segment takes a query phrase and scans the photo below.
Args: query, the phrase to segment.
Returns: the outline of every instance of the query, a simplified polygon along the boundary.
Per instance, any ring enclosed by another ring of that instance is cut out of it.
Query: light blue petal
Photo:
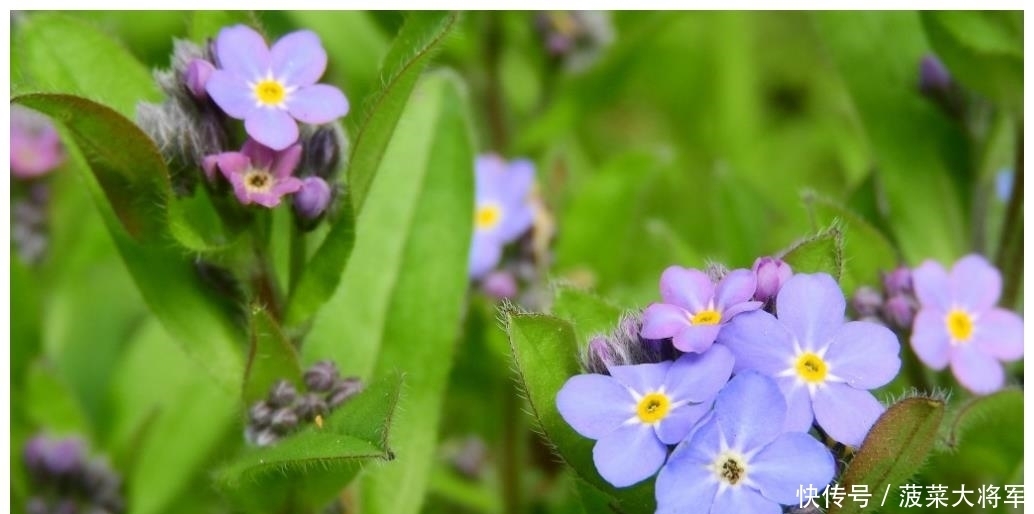
[[[796,274],[787,282],[777,295],[777,317],[790,331],[805,350],[816,351],[824,348],[834,333],[844,322],[846,303],[842,290],[830,275],[823,273],[816,274]]]
[[[671,360],[658,363],[650,363],[644,364],[611,366],[607,369],[616,381],[640,394],[645,394],[649,392],[659,390],[665,383],[668,372],[672,364]]]
[[[579,434],[592,439],[599,439],[611,433],[623,423],[635,415],[635,402],[625,387],[617,383],[612,377],[598,374],[582,374],[570,378],[558,392],[556,400],[557,408],[564,420]]]
[[[766,445],[783,431],[787,408],[783,394],[774,380],[755,372],[745,372],[735,376],[719,394],[716,401],[715,414],[722,433],[731,448],[740,452],[746,453]]]
[[[859,447],[872,426],[885,409],[870,392],[854,388],[844,383],[827,383],[816,391],[813,400],[813,406],[816,422],[833,439],[846,445]]]
[[[828,448],[806,433],[786,433],[779,437],[750,459],[748,472],[749,478],[765,497],[785,505],[800,504],[797,494],[798,488],[813,486],[820,491],[832,480],[835,472],[835,463],[832,455]]]
[[[717,476],[709,469],[710,461],[700,459],[697,454],[676,451],[669,459],[668,463],[662,468],[655,483],[655,495],[657,502],[657,513],[676,514],[705,511],[713,501],[718,487]]]
[[[791,334],[776,318],[767,312],[758,310],[739,315],[723,326],[717,337],[717,342],[729,348],[735,357],[734,371],[738,373],[742,371],[753,370],[771,377],[791,367],[794,351]]]
[[[666,390],[675,401],[687,400],[698,403],[713,399],[728,381],[731,375],[734,364],[734,358],[732,352],[724,346],[718,345],[701,354],[686,354],[676,360],[669,370],[665,381],[666,385]]]
[[[899,357],[900,345],[896,336],[886,327],[875,323],[859,321],[854,321],[844,325],[835,332],[831,340],[828,351],[824,358],[828,364],[830,373],[844,380],[853,387],[864,389],[872,389],[886,384],[896,376],[902,364]]]
[[[616,487],[626,487],[642,481],[654,475],[664,463],[667,456],[668,447],[658,440],[651,426],[634,423],[623,425],[597,441],[593,449],[594,462],[599,473],[607,482]]]
[[[779,514],[783,511],[779,504],[764,497],[757,491],[746,486],[731,487],[717,494],[710,510],[710,514]]]

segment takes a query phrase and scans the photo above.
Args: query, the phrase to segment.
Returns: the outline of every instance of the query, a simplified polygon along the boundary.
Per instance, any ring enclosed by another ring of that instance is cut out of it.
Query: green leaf
[[[456,12],[443,13],[415,12],[409,15],[388,51],[381,68],[381,80],[383,87],[361,102],[369,108],[358,123],[359,131],[353,131],[356,135],[351,156],[349,160],[348,179],[354,210],[358,213],[362,210],[377,172],[418,78],[455,24],[459,16]]]
[[[506,312],[504,316],[520,385],[531,404],[531,412],[538,426],[540,434],[553,446],[557,455],[572,467],[579,477],[600,491],[617,500],[620,511],[629,513],[650,512],[654,511],[653,479],[628,489],[617,489],[605,482],[596,470],[592,458],[593,441],[578,434],[562,419],[555,405],[556,394],[569,378],[580,372],[576,361],[577,347],[573,328],[570,323],[551,316]]]
[[[969,399],[947,414],[942,427],[942,440],[937,445],[945,450],[932,458],[927,468],[930,475],[945,483],[962,483],[995,484],[1012,483],[1013,473],[1018,469],[1022,470],[1024,443],[1023,431],[1024,393],[1017,389],[1006,389],[990,395]]]
[[[929,52],[917,12],[868,12],[864,13],[822,12],[813,15],[820,36],[832,61],[838,68],[864,128],[871,150],[870,159],[876,166],[888,200],[888,211],[895,237],[907,262],[917,262],[929,258],[948,261],[963,253],[971,230],[962,203],[969,199],[963,194],[969,186],[965,179],[970,160],[966,138],[962,131],[931,102],[919,94],[916,87],[918,64],[923,55]]]
[[[241,382],[243,367],[239,341],[244,338],[230,317],[233,307],[219,300],[214,286],[206,282],[198,272],[192,259],[177,248],[167,230],[164,208],[171,191],[165,166],[152,142],[131,122],[103,105],[70,95],[35,94],[16,97],[14,101],[48,114],[63,127],[70,160],[84,171],[84,181],[145,301],[167,329],[174,334],[190,355],[204,366],[229,390],[236,390]]]
[[[38,91],[74,93],[111,107],[124,116],[133,117],[138,101],[157,101],[159,94],[150,73],[121,44],[91,25],[66,15],[40,13],[29,16],[19,32],[19,39],[12,49],[21,53],[21,59],[26,73]]]
[[[250,312],[249,329],[250,348],[242,395],[246,406],[265,397],[273,384],[282,379],[290,380],[297,387],[302,386],[302,371],[296,350],[284,335],[280,327],[267,310],[255,305]]]
[[[16,390],[20,387],[31,360],[40,353],[41,337],[42,307],[38,288],[31,271],[20,259],[12,255],[10,271],[10,302],[18,308],[10,309],[10,356],[11,386]]]
[[[299,278],[298,283],[291,293],[285,318],[287,326],[295,326],[307,320],[325,303],[332,297],[342,279],[342,275],[353,249],[355,238],[355,218],[350,201],[350,194],[343,195],[338,210],[338,217],[332,221],[331,227],[312,257],[308,260]]]
[[[592,335],[609,333],[615,328],[622,313],[621,309],[614,305],[591,293],[566,286],[556,286],[555,297],[552,309],[552,314],[571,323],[576,335],[576,341],[583,346]]]
[[[92,431],[86,415],[74,394],[51,366],[44,362],[37,361],[27,371],[23,409],[29,422],[39,428],[44,428],[57,434],[76,434],[89,438]]]
[[[779,257],[790,265],[795,273],[828,273],[836,280],[840,281],[844,267],[844,241],[842,225],[837,218],[831,225],[812,236],[802,239],[783,252]]]
[[[938,55],[961,83],[1010,108],[1022,109],[1023,101],[1023,13],[1019,11],[923,11],[921,15],[923,26]]]
[[[917,397],[903,400],[889,407],[873,426],[859,450],[843,474],[840,485],[849,492],[856,485],[865,484],[874,495],[888,487],[896,488],[917,472],[927,459],[934,445],[939,427],[944,414],[944,403],[938,400]],[[830,514],[859,514],[876,510],[880,505],[876,502],[869,502],[867,508],[861,508],[861,503],[844,501],[841,508],[831,507]]]
[[[398,404],[402,379],[396,375],[380,379],[325,418],[322,427],[312,423],[297,433],[288,436],[271,446],[249,449],[232,462],[217,470],[216,481],[218,486],[247,508],[257,512],[304,511],[322,507],[352,480],[364,464],[377,460],[391,461],[395,457],[389,446],[389,436]]]
[[[883,233],[853,211],[833,200],[811,191],[803,193],[803,200],[811,215],[813,228],[817,230],[822,226],[828,226],[838,220],[843,232],[843,253],[852,257],[843,261],[843,275],[840,281],[845,292],[850,295],[859,285],[879,283],[881,272],[890,271],[898,265],[899,261],[895,248]]]

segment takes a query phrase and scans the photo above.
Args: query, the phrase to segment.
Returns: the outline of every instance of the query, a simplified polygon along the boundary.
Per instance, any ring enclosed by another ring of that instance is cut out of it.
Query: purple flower
[[[188,89],[195,98],[202,100],[207,98],[206,86],[208,81],[215,69],[214,65],[205,59],[193,59],[188,65],[185,72],[184,81]]]
[[[777,318],[762,310],[738,316],[719,334],[719,343],[727,345],[736,356],[736,371],[755,370],[774,378],[788,401],[787,430],[806,431],[815,420],[829,436],[847,445],[859,446],[884,408],[868,390],[884,385],[895,377],[900,367],[899,344],[894,334],[882,325],[862,321],[844,322],[846,302],[839,287],[829,274],[796,274],[783,287],[776,299]]]
[[[243,146],[240,152],[226,152],[204,157],[203,167],[206,175],[210,181],[215,181],[215,170],[218,169],[231,184],[238,199],[244,205],[255,203],[268,208],[276,207],[280,202],[283,195],[298,192],[303,185],[302,181],[291,174],[300,162],[302,150],[301,145],[296,144],[279,153],[250,139]]]
[[[494,153],[477,157],[475,165],[475,198],[474,231],[469,258],[469,271],[471,278],[480,278],[497,265],[502,255],[503,246],[517,239],[531,227],[535,214],[528,199],[533,185],[535,169],[530,161],[519,159],[508,163]]]
[[[779,258],[771,257],[760,257],[753,263],[752,270],[756,276],[757,286],[753,299],[764,302],[775,298],[783,284],[793,275],[792,268],[785,262]]]
[[[569,379],[557,394],[557,408],[562,416],[580,435],[597,440],[593,450],[594,463],[601,476],[615,487],[629,486],[652,476],[662,465],[667,457],[668,445],[678,444],[710,409],[715,396],[729,378],[733,365],[733,355],[723,347],[704,354],[687,354],[677,360],[658,363],[609,367],[610,375],[592,374],[577,375]]]
[[[710,348],[724,325],[738,314],[760,308],[763,302],[751,301],[755,293],[757,282],[753,272],[744,269],[734,270],[727,274],[716,286],[705,272],[672,265],[661,274],[660,287],[663,303],[654,303],[645,310],[643,315],[644,321],[641,336],[647,339],[660,339],[673,338],[674,346],[684,352],[701,353]]]
[[[243,24],[221,30],[215,42],[215,51],[218,68],[212,72],[206,84],[206,90],[217,105],[231,117],[244,120],[246,131],[253,139],[275,150],[283,150],[298,140],[299,131],[295,120],[311,124],[321,124],[330,122],[345,115],[349,109],[348,101],[341,91],[335,87],[316,83],[323,74],[327,64],[327,55],[315,33],[306,30],[293,32],[281,38],[270,49],[260,34]]]
[[[65,157],[58,133],[48,118],[38,112],[12,103],[10,117],[10,149],[11,173],[15,178],[30,179],[44,175],[61,165]]]
[[[950,364],[953,374],[963,386],[977,394],[986,394],[1001,388],[1004,383],[1004,373],[1000,361],[1013,361],[1023,357],[1023,321],[1017,314],[994,306],[1000,298],[1002,280],[999,272],[980,255],[969,255],[956,262],[949,273],[938,262],[926,261],[913,272],[913,283],[920,306],[913,324],[912,347],[923,362],[932,368],[940,370]]]
[[[782,505],[798,504],[797,491],[812,486],[821,491],[833,478],[835,468],[833,457],[829,450],[805,432],[783,432],[784,420],[788,415],[786,402],[776,384],[770,378],[749,372],[736,375],[717,396],[713,413],[683,442],[677,447],[658,476],[655,490],[658,513],[709,512],[713,514],[749,513],[754,514],[780,514]]]

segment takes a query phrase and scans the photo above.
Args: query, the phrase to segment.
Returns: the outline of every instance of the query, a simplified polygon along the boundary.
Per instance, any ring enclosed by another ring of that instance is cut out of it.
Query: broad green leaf
[[[937,470],[937,477],[951,483],[1005,484],[1009,482],[1015,469],[1022,468],[1024,442],[1023,431],[1024,393],[1016,389],[1006,389],[990,395],[970,399],[946,414],[946,420],[942,427],[942,440],[937,445],[945,450],[932,458],[927,470]]]
[[[390,461],[396,458],[389,444],[400,397],[401,378],[397,375],[383,377],[326,417],[320,426],[314,423],[270,446],[246,449],[242,455],[218,470],[216,480],[219,487],[244,506],[256,512],[307,511],[323,506],[355,476],[363,465],[376,460]]]
[[[88,23],[62,14],[38,13],[30,16],[21,28],[19,41],[12,50],[20,52],[24,70],[37,90],[51,92],[74,93],[111,107],[124,116],[133,117],[138,101],[156,101],[159,96],[151,74],[121,44]],[[113,139],[106,144],[111,147]]]
[[[597,334],[608,334],[615,328],[622,313],[621,309],[614,305],[591,293],[565,286],[556,286],[554,302],[551,310],[553,315],[568,321],[575,330],[576,340],[579,346],[586,344],[590,336]]]
[[[1023,13],[1018,11],[925,11],[921,13],[923,26],[937,54],[945,63],[959,82],[1010,108],[1022,110],[1023,100]]]
[[[250,313],[249,328],[250,347],[242,395],[246,405],[265,397],[273,384],[277,381],[283,379],[291,381],[299,388],[302,384],[302,370],[299,364],[296,350],[267,310],[255,305]]]
[[[884,234],[853,211],[833,200],[810,191],[803,194],[803,199],[812,217],[812,227],[816,230],[823,226],[828,226],[838,219],[843,231],[843,253],[851,257],[843,260],[843,275],[840,281],[843,288],[849,295],[860,285],[880,283],[880,272],[890,271],[898,265],[899,259],[893,246]]]
[[[790,265],[795,273],[826,273],[831,275],[834,279],[839,281],[843,275],[844,265],[844,237],[842,225],[839,220],[835,220],[832,224],[812,236],[803,239],[795,243],[782,253],[779,257]]]
[[[833,62],[839,70],[862,123],[871,148],[871,160],[877,168],[886,191],[894,235],[907,262],[917,262],[929,258],[950,260],[963,253],[970,230],[963,204],[969,158],[965,136],[936,106],[918,93],[916,84],[920,59],[929,51],[917,12],[824,12],[813,14],[819,34]]]
[[[583,437],[574,431],[562,418],[556,407],[556,394],[569,378],[580,372],[576,359],[577,347],[573,328],[570,323],[551,316],[508,312],[504,314],[519,383],[531,404],[531,410],[540,432],[562,460],[570,465],[579,476],[598,490],[616,499],[620,512],[633,513],[654,512],[653,479],[628,489],[617,489],[605,482],[595,469],[592,457],[593,440]]]
[[[368,110],[360,117],[350,118],[358,130],[349,132],[356,134],[349,163],[348,181],[356,214],[362,210],[377,172],[410,96],[418,78],[455,24],[459,16],[456,12],[445,13],[413,12],[409,16],[388,51],[381,66],[381,81],[383,87],[361,102]]]
[[[65,139],[71,161],[84,171],[84,182],[93,197],[112,236],[144,299],[168,330],[174,334],[191,356],[203,365],[228,389],[239,388],[243,367],[239,341],[244,338],[231,319],[232,305],[228,305],[217,296],[214,286],[206,282],[198,272],[192,259],[176,248],[165,224],[165,201],[171,193],[165,166],[152,142],[128,120],[108,108],[85,99],[68,95],[35,94],[15,98],[14,101],[43,112],[65,127]]]
[[[363,479],[361,498],[364,513],[416,514],[421,508],[435,455],[439,423],[468,285],[467,271],[473,212],[473,163],[475,157],[468,97],[462,81],[452,72],[437,72],[422,79],[407,105],[400,124],[386,150],[359,223],[376,214],[382,222],[393,218],[386,211],[403,209],[402,200],[412,202],[407,209],[411,215],[400,234],[382,234],[374,237],[402,242],[397,268],[387,268],[379,258],[354,272],[385,275],[393,281],[383,315],[381,347],[372,371],[375,377],[404,370],[409,388],[402,400],[393,444],[400,460],[396,466],[379,468]],[[343,287],[351,287],[349,279],[355,255],[349,265]],[[398,194],[415,186],[417,194],[405,196]],[[363,302],[369,301],[369,291],[358,290]],[[400,182],[413,182],[413,186],[401,187]],[[345,341],[359,342],[346,335]],[[361,224],[357,241],[361,242]]]
[[[846,491],[851,491],[854,485],[867,485],[869,491],[885,491],[888,485],[895,489],[917,472],[927,459],[934,446],[939,426],[944,415],[944,402],[935,399],[916,397],[903,400],[890,406],[873,426],[859,450],[843,474],[841,484]],[[861,508],[861,503],[844,501],[841,508],[831,507],[830,514],[859,514],[876,510],[880,504],[871,501],[866,508]]]
[[[325,237],[302,271],[297,284],[291,292],[285,317],[286,321],[285,325],[291,327],[302,323],[307,320],[326,302],[332,297],[340,282],[355,242],[355,216],[349,199],[350,195],[346,194],[342,196],[337,215]]]
[[[37,428],[41,428],[59,435],[74,434],[89,439],[92,430],[87,417],[73,392],[57,373],[54,367],[43,361],[36,361],[28,370],[26,378],[24,402],[23,408],[28,421]]]

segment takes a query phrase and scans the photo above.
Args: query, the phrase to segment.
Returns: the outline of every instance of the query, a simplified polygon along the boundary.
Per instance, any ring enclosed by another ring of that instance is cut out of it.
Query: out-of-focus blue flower
[[[701,271],[672,265],[663,272],[660,282],[660,287],[663,303],[654,303],[644,311],[642,336],[647,339],[661,339],[672,338],[674,346],[684,352],[700,353],[706,351],[712,346],[722,327],[738,314],[760,308],[763,302],[751,301],[755,293],[757,282],[753,272],[745,269],[734,270],[726,275],[716,286],[708,275]]]
[[[469,257],[469,271],[471,278],[480,278],[495,267],[501,259],[503,247],[518,238],[532,226],[534,211],[529,199],[534,181],[534,165],[528,160],[518,159],[508,163],[496,154],[479,155],[475,163],[475,197],[474,232]]]
[[[677,447],[658,476],[655,490],[658,513],[709,512],[713,514],[780,514],[782,505],[798,504],[796,493],[802,487],[814,486],[820,491],[833,477],[835,469],[833,457],[829,450],[805,432],[783,432],[787,409],[786,400],[772,379],[753,372],[736,375],[717,396],[713,413],[683,442]]]
[[[868,390],[884,385],[894,378],[900,369],[899,344],[895,335],[883,325],[862,321],[844,322],[846,303],[842,292],[830,274],[796,274],[783,287],[776,299],[778,318],[762,310],[737,316],[719,335],[719,342],[728,346],[736,356],[736,371],[755,370],[774,378],[785,395],[788,403],[787,430],[806,431],[815,420],[834,440],[858,447],[884,408]]]
[[[64,151],[58,133],[50,120],[41,113],[12,103],[10,117],[10,148],[11,176],[21,179],[29,179],[45,175],[62,164],[65,158]]]
[[[1000,273],[981,256],[975,254],[964,257],[955,263],[950,272],[934,261],[927,261],[913,271],[913,283],[920,306],[914,320],[911,344],[917,355],[926,365],[939,370],[950,364],[953,373],[963,386],[977,394],[987,394],[1004,386],[1004,372],[1000,361],[1019,360],[1023,355],[1023,320],[1013,312],[995,307],[1001,294],[1002,280]]]
[[[592,374],[577,375],[569,379],[558,393],[556,401],[560,414],[580,435],[597,440],[593,452],[594,463],[601,476],[615,487],[629,486],[652,476],[662,465],[667,457],[668,447],[681,441],[711,408],[715,396],[732,374],[733,356],[726,348],[717,348],[704,354],[687,354],[675,361],[610,367],[610,375]]]
[[[324,73],[327,63],[327,55],[316,33],[306,30],[293,32],[284,36],[270,48],[259,33],[243,24],[221,29],[215,41],[215,51],[218,68],[211,72],[205,84],[206,91],[219,107],[231,117],[244,120],[246,131],[251,138],[274,150],[283,150],[298,140],[299,130],[295,120],[311,124],[328,123],[347,114],[350,105],[343,93],[336,87],[316,83]]]

